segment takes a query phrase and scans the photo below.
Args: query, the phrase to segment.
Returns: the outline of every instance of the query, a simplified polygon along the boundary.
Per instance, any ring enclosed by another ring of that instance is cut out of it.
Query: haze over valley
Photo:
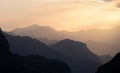
[[[120,0],[18,0],[20,1],[14,0],[0,0],[0,73],[120,73],[120,33],[119,34],[120,28]]]
[[[13,0],[9,1],[10,0],[3,0],[5,1],[0,1],[0,8],[1,6],[0,15],[0,23],[1,27],[8,31],[12,30],[16,28],[24,27],[29,26],[32,24],[37,24],[43,26],[49,26],[59,31],[74,31],[85,30],[89,29],[94,28],[106,29],[114,27],[119,25],[120,21],[119,22],[120,16],[120,8],[115,5],[118,4],[119,4],[119,0],[108,1],[96,0],[51,0],[53,1],[46,0],[42,1],[42,0],[30,0],[23,1],[25,0],[17,1]]]
[[[120,35],[118,31],[120,31],[120,27],[116,27],[109,29],[104,30],[102,29],[93,29],[81,31],[75,32],[74,32],[58,31],[50,27],[46,26],[40,26],[36,24],[32,25],[28,27],[16,29],[8,33],[15,35],[24,36],[28,36],[41,41],[49,45],[50,44],[56,43],[58,41],[65,39],[71,39],[73,40],[85,42],[92,52],[93,52],[98,55],[109,55],[114,56],[118,51],[119,53],[119,47],[120,49],[119,42],[120,39],[119,38]]]

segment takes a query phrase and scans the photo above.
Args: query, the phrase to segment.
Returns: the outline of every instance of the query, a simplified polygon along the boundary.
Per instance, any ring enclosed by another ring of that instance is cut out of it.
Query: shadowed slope
[[[10,53],[9,49],[9,45],[8,42],[3,34],[3,33],[0,29],[0,73],[70,73],[70,68],[64,63],[60,61],[49,59],[44,58],[44,57],[36,56],[30,55],[32,56],[24,56],[12,55],[14,54]]]
[[[98,69],[96,68],[100,65],[100,61],[99,57],[94,54],[87,48],[86,44],[81,42],[75,41],[68,39],[64,39],[66,40],[62,40],[50,46],[52,48],[55,50],[60,52],[66,56],[70,58],[64,61],[69,64],[73,73],[93,73]]]
[[[111,61],[105,64],[98,68],[98,71],[95,73],[120,73],[120,53],[118,53]]]
[[[47,45],[35,39],[33,39],[29,37],[15,36],[4,33],[6,37],[6,38],[9,42],[11,52],[15,53],[16,54],[23,55],[21,56],[34,55],[38,55],[43,56],[47,58],[56,58],[62,55],[60,54],[47,46]]]

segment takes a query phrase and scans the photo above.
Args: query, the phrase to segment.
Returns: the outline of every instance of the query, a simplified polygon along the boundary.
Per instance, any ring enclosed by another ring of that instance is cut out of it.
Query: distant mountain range
[[[120,32],[120,27],[118,27],[106,30],[94,29],[84,31],[72,32],[61,31],[57,31],[54,29],[48,26],[40,26],[36,24],[34,25],[32,25],[28,27],[16,29],[10,32],[9,33],[13,35],[25,36],[29,36],[30,37],[35,38],[47,44],[51,44],[55,43],[60,40],[66,39],[67,38],[79,41],[82,41],[86,43],[90,48],[90,50],[91,48],[93,52],[99,55],[107,55],[107,54],[111,55],[115,55],[116,53],[116,52],[120,51],[118,48],[120,48],[119,44],[120,38],[119,40],[120,35],[119,30]],[[103,49],[106,52],[102,52]],[[93,43],[90,43],[91,42]],[[97,45],[94,45],[95,44]]]
[[[100,58],[96,55],[92,53],[86,45],[87,44],[78,41],[74,41],[69,39],[65,39],[57,42],[57,43],[52,44],[48,46],[46,44],[42,43],[41,42],[36,40],[37,39],[34,39],[27,37],[11,35],[5,33],[5,35],[8,40],[10,44],[11,53],[12,52],[16,54],[25,56],[28,55],[38,55],[48,58],[59,60],[64,62],[70,66],[72,73],[94,73],[101,64],[102,63]]]
[[[46,38],[52,40],[56,39],[60,39],[63,38],[62,35],[59,34],[58,31],[57,31],[52,28],[48,26],[40,26],[36,24],[29,26],[25,28],[22,28],[16,29],[13,31],[11,32],[17,35],[25,36],[29,36],[35,38]]]
[[[117,54],[112,60],[98,68],[98,70],[97,71],[97,67],[101,65],[101,59],[90,51],[89,48],[87,48],[86,44],[81,42],[68,39],[63,40],[59,41],[58,42],[48,46],[41,42],[34,39],[32,39],[28,37],[23,37],[10,35],[0,30],[0,73],[71,73],[70,69],[71,68],[72,72],[73,73],[96,73],[120,73],[120,64],[119,66],[120,58],[120,53]],[[107,55],[105,56],[101,56],[101,58],[105,58],[105,59],[109,58],[110,59],[111,57]],[[46,58],[44,57],[50,57],[48,59]],[[17,54],[13,54],[12,52],[16,53]],[[18,56],[20,55],[25,55],[23,56]],[[20,48],[18,47],[23,46]],[[30,49],[28,48],[33,47]],[[41,54],[42,56],[42,57],[40,56]],[[27,54],[24,53],[26,52]],[[24,56],[27,55],[29,56]],[[51,59],[49,59],[50,58],[51,56]],[[8,41],[9,39],[9,43]],[[10,46],[9,44],[10,42]],[[68,67],[70,66],[70,68]],[[11,49],[11,52],[10,51]],[[56,59],[58,60],[55,60]]]

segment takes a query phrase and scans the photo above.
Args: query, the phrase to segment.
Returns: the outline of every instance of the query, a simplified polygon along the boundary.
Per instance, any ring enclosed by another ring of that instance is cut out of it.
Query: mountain
[[[10,49],[9,46],[8,42],[3,34],[3,33],[0,28],[0,73],[71,73],[70,68],[69,69],[68,65],[63,62],[57,60],[49,59],[44,58],[44,57],[32,55],[30,56],[19,56],[11,53],[9,49]]]
[[[76,41],[75,41],[68,39],[60,41],[52,45],[48,46],[45,44],[35,39],[29,38],[30,37],[16,36],[10,35],[5,33],[5,35],[8,40],[10,44],[10,48],[11,52],[24,56],[35,55],[43,56],[44,57],[58,60],[62,61],[69,65],[72,70],[72,73],[92,73],[96,71],[97,67],[101,65],[100,60],[100,58],[91,52],[84,43]],[[61,43],[61,45],[55,48],[55,47],[52,46],[59,44],[57,43]],[[59,47],[62,46],[63,48]],[[60,49],[62,50],[59,50]]]
[[[46,38],[52,40],[59,39],[63,38],[62,35],[59,34],[58,31],[57,31],[54,29],[48,26],[40,26],[36,24],[23,28],[16,29],[11,32],[12,34],[17,35],[25,36],[29,36],[33,38],[39,38],[37,39],[42,38]]]
[[[120,28],[119,26],[114,28],[102,30],[103,29],[92,29],[80,31],[74,32],[61,31],[57,31],[54,29],[50,27],[46,26],[41,26],[34,24],[36,25],[32,25],[28,27],[17,29],[10,32],[9,33],[13,35],[26,36],[30,36],[28,37],[34,38],[43,42],[47,44],[47,45],[55,43],[60,40],[66,39],[67,38],[79,41],[86,42],[84,43],[88,44],[88,48],[89,46],[93,52],[98,54],[99,55],[104,55],[108,54],[113,56],[114,54],[115,56],[116,52],[118,52],[120,47],[119,45],[120,37],[119,39],[120,35],[120,32],[119,34]],[[93,42],[88,42],[89,40]],[[103,49],[104,51],[104,52],[102,51]],[[94,45],[95,44],[97,45]]]
[[[77,57],[81,56],[81,58],[86,58],[85,57],[85,56],[89,57],[89,56],[92,57],[90,56],[98,58],[97,57],[97,56],[90,51],[86,44],[78,41],[76,41],[69,39],[64,39],[66,40],[62,40],[52,45],[49,46],[52,48],[56,48],[54,50],[65,53],[68,52],[68,56],[72,56],[77,58]],[[74,55],[78,54],[80,56],[74,56]],[[88,55],[83,55],[83,54],[87,54]],[[70,52],[72,53],[69,53]],[[82,56],[83,56],[84,57],[82,57]],[[91,59],[92,58],[90,58],[90,59]],[[76,53],[76,54],[75,54],[75,53]]]
[[[87,44],[78,41],[74,41],[69,39],[64,39],[66,40],[62,40],[54,44],[50,45],[50,47],[57,51],[58,51],[66,56],[70,58],[71,59],[65,60],[66,64],[67,62],[71,68],[72,72],[73,73],[94,73],[97,69],[97,68],[100,64],[101,61],[99,57],[92,53],[86,45]]]
[[[5,35],[7,40],[8,40],[10,45],[10,49],[12,53],[17,54],[24,56],[31,55],[38,55],[43,56],[49,58],[56,58],[61,56],[62,55],[58,52],[57,52],[51,48],[50,48],[45,44],[35,39],[29,38],[29,37],[15,36],[4,33],[4,35]]]
[[[120,53],[118,53],[112,60],[98,68],[98,71],[95,73],[120,73]]]
[[[35,38],[38,40],[46,44],[46,45],[50,45],[55,43],[59,41],[57,40],[52,40],[45,38]]]

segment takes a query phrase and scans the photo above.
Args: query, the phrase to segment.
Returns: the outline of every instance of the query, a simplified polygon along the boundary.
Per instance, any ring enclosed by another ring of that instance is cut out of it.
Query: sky
[[[91,29],[93,28],[106,29],[114,27],[120,25],[120,0],[115,0],[111,1],[107,0],[101,1],[103,0],[0,0],[0,27],[7,31],[10,31],[17,28],[21,28],[32,25],[33,24],[37,24],[43,26],[49,26],[59,31],[75,31]]]

